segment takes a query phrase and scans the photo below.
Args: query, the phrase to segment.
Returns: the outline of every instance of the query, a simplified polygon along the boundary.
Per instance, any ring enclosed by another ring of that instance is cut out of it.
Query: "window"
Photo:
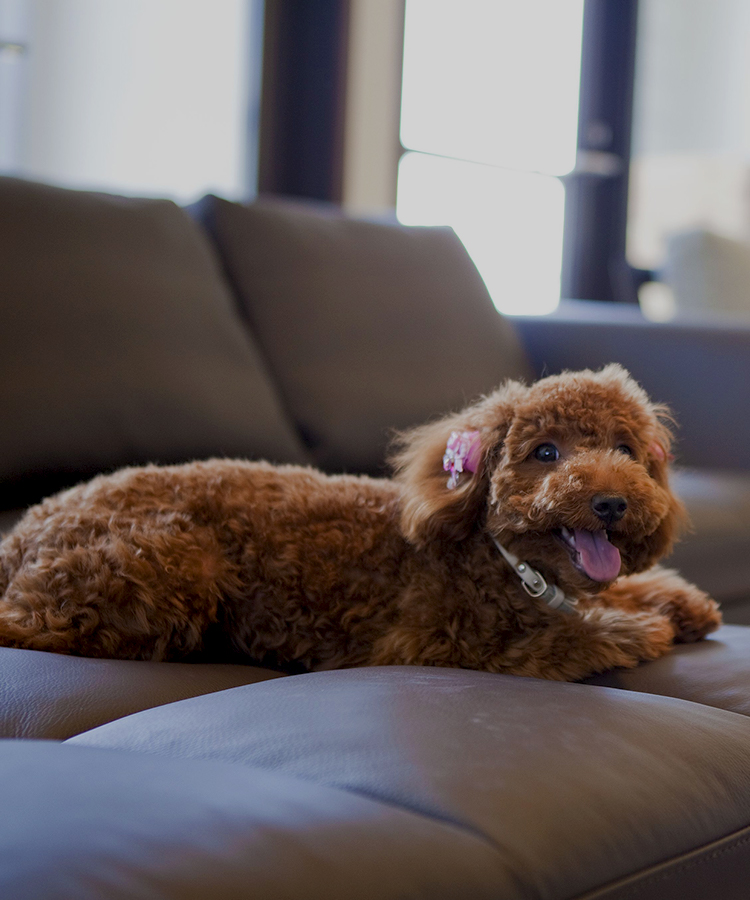
[[[750,288],[746,282],[750,266],[750,6],[746,0],[640,0],[639,7],[628,232],[628,258],[634,265],[664,271],[673,288],[647,284],[641,291],[641,303],[653,317],[666,318],[678,312],[707,313],[750,311]]]
[[[583,0],[535,0],[521,4],[514,0],[406,0],[401,123],[401,142],[407,151],[399,162],[397,215],[406,224],[447,224],[453,226],[477,265],[499,310],[508,313],[546,313],[559,303],[566,193],[561,178],[574,168],[576,159]]]

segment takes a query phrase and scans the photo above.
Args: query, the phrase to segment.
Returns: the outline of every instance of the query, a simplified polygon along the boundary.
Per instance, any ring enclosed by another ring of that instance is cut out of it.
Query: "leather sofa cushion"
[[[452,229],[396,226],[350,219],[327,209],[267,201],[244,206],[210,196],[201,201],[195,212],[213,235],[227,271],[275,379],[296,422],[308,440],[317,463],[328,469],[378,472],[392,430],[419,424],[491,390],[507,377],[529,377],[530,371],[512,326],[496,310],[470,257]]]
[[[306,456],[237,313],[208,241],[190,217],[172,202],[67,190],[10,178],[0,178],[0,272],[2,276],[2,326],[0,330],[0,481],[4,482],[2,503],[5,508],[37,498],[62,482],[127,463],[154,461],[172,462],[213,455],[259,456],[281,461],[305,461]]]
[[[30,650],[0,647],[0,737],[63,739],[135,712],[186,698],[279,677],[279,673],[250,665],[167,663],[83,658]]]
[[[747,608],[750,603],[750,473],[691,469],[677,469],[672,480],[673,488],[686,504],[693,528],[676,547],[672,557],[664,561],[664,565],[676,568],[685,577],[707,591],[724,605],[724,613],[727,621],[750,624]]]
[[[707,639],[698,643],[678,645],[666,656],[633,669],[619,669],[591,677],[587,683],[614,687],[683,699],[741,714],[750,717],[750,628],[740,625],[725,625]]]
[[[446,823],[481,837],[499,850],[509,890],[498,889],[496,896],[570,898],[610,885],[600,896],[626,896],[618,888],[635,877],[640,879],[638,898],[690,898],[695,873],[685,861],[692,854],[703,854],[703,877],[714,878],[715,895],[704,892],[695,896],[745,897],[746,881],[726,882],[733,853],[745,867],[750,861],[750,721],[744,716],[683,701],[586,685],[566,684],[456,670],[395,667],[316,673],[231,690],[149,710],[72,738],[66,745],[147,753],[167,758],[220,761],[241,764],[366,797]]]
[[[216,900],[303,898],[307,900],[391,900],[405,897],[481,899],[516,896],[497,850],[479,837],[455,827],[366,797],[240,765],[161,759],[147,755],[90,750],[40,742],[22,741],[0,743],[0,776],[3,786],[3,814],[0,820],[0,896],[10,900]]]
[[[251,665],[207,663],[161,663],[137,661],[92,659],[10,648],[0,648],[0,737],[65,739],[139,711],[192,697],[280,677],[282,673]],[[750,716],[750,628],[726,625],[703,643],[676,646],[668,656],[632,669],[619,669],[587,679],[587,683],[678,698]]]

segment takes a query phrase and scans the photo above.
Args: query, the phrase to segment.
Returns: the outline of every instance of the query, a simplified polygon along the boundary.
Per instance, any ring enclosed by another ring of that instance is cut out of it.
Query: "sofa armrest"
[[[537,375],[553,374],[566,369],[598,368],[610,362],[618,362],[627,368],[654,400],[668,404],[678,423],[677,459],[681,465],[728,469],[750,469],[750,418],[747,414],[747,393],[750,382],[750,325],[688,322],[656,323],[646,321],[637,307],[588,301],[564,301],[554,314],[543,317],[512,317]]]

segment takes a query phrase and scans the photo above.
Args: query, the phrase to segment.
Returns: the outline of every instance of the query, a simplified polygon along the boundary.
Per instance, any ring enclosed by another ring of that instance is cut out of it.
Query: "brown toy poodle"
[[[612,364],[599,372],[564,373],[527,386],[512,381],[470,407],[401,436],[393,479],[326,475],[308,468],[219,459],[169,467],[129,468],[72,488],[30,509],[0,546],[0,644],[88,656],[160,660],[203,658],[216,647],[262,663],[308,669],[397,664],[442,665],[571,681],[616,666],[632,666],[667,653],[674,641],[697,641],[721,624],[717,606],[705,593],[655,564],[669,551],[685,513],[666,481],[670,436],[663,414],[620,367]]]

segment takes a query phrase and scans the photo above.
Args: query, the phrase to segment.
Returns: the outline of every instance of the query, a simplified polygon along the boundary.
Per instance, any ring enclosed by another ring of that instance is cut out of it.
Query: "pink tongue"
[[[580,556],[580,563],[588,577],[597,582],[606,582],[615,580],[619,574],[621,566],[620,554],[617,548],[611,544],[604,530],[593,532],[575,529],[574,534],[575,547]]]

